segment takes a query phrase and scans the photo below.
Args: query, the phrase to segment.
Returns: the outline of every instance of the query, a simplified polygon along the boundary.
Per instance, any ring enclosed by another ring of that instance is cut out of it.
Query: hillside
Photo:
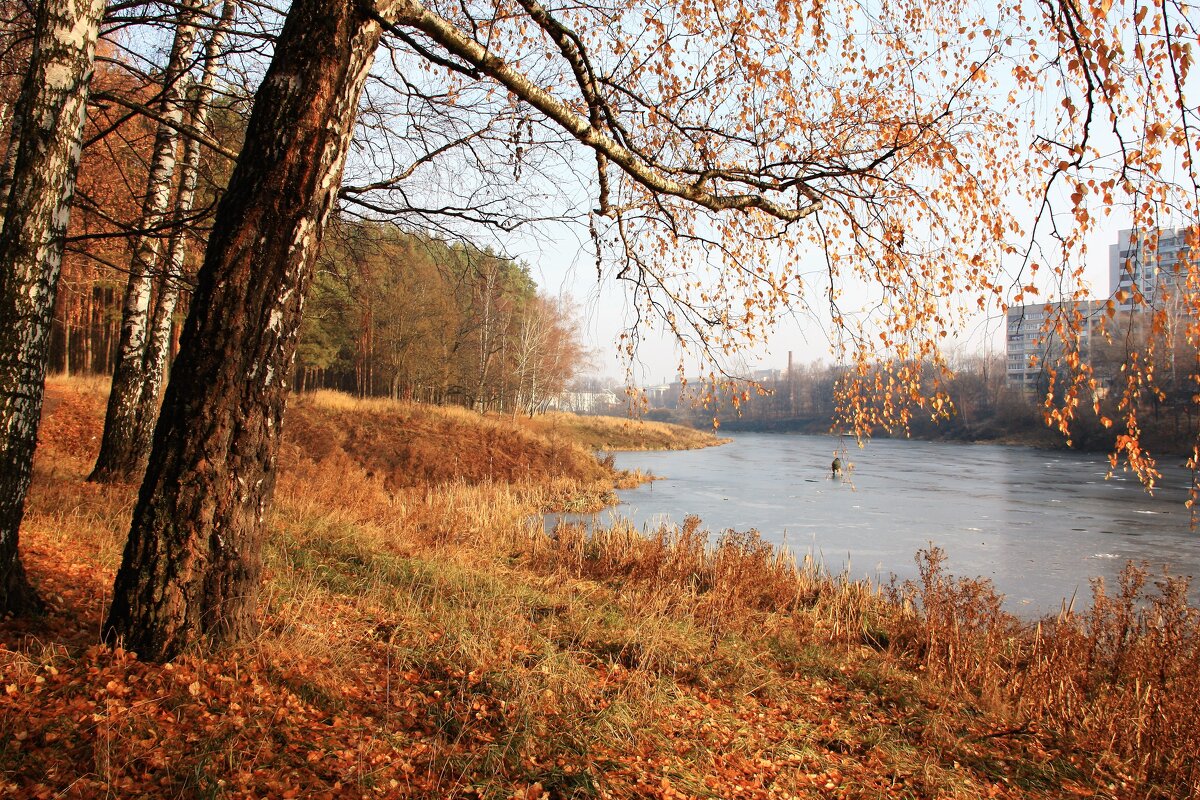
[[[362,400],[324,391],[299,396],[289,407],[284,435],[290,457],[320,462],[342,453],[390,489],[456,481],[474,484],[489,481],[517,484],[564,480],[593,483],[611,478],[611,471],[595,460],[595,451],[699,448],[723,442],[710,434],[677,425],[601,416],[587,417],[558,412],[533,417],[481,415],[466,409],[386,400]]]
[[[783,798],[1196,797],[1200,642],[1195,611],[1169,599],[1144,606],[1162,613],[1142,619],[1136,589],[1088,616],[1065,616],[1026,632],[998,611],[985,586],[946,577],[937,552],[923,555],[923,582],[882,593],[771,549],[751,533],[725,536],[714,546],[696,519],[680,530],[643,535],[617,526],[589,537],[576,527],[547,536],[536,512],[610,492],[614,477],[582,447],[536,432],[523,423],[451,411],[318,395],[293,403],[270,531],[266,601],[258,637],[230,651],[191,654],[163,667],[145,664],[96,642],[136,489],[85,484],[103,412],[103,390],[72,382],[53,382],[22,542],[26,566],[51,608],[44,619],[0,621],[0,796],[45,797]]]

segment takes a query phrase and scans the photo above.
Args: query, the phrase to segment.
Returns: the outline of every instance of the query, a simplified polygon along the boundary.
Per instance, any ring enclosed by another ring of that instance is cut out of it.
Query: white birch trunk
[[[0,110],[0,129],[7,129],[11,131],[10,136],[6,143],[3,162],[0,162],[0,224],[4,217],[12,182],[16,159],[19,149],[17,131],[20,126],[20,118],[16,116],[15,107],[7,106]]]
[[[140,231],[129,266],[129,276],[124,298],[118,355],[110,392],[100,453],[90,479],[105,482],[125,480],[133,477],[138,465],[134,452],[138,401],[144,382],[143,370],[154,272],[157,266],[160,244],[159,229],[166,218],[177,160],[178,129],[186,111],[187,75],[197,32],[196,22],[201,0],[184,0],[167,65],[164,71],[161,98],[157,106],[161,119],[157,128],[140,223]]]
[[[220,18],[205,46],[202,63],[202,74],[191,101],[190,122],[198,137],[187,137],[180,171],[179,186],[174,213],[174,224],[149,330],[142,367],[142,384],[137,400],[134,423],[134,442],[135,474],[143,469],[148,457],[172,343],[175,311],[181,291],[188,242],[185,221],[192,211],[197,188],[202,149],[198,136],[206,133],[214,86],[223,46],[238,8],[237,0],[225,0]]]
[[[40,605],[26,578],[17,550],[18,533],[29,483],[43,396],[47,347],[81,145],[81,139],[103,0],[44,0],[38,5],[34,50],[14,117],[21,122],[12,132],[16,155],[0,240],[0,430],[4,434],[0,446],[0,612],[24,612]]]

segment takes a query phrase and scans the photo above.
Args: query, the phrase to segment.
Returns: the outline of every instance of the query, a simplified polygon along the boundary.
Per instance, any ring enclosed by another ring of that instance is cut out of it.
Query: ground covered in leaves
[[[54,389],[21,547],[26,566],[49,607],[42,619],[0,621],[0,795],[7,797],[187,797],[738,798],[1127,797],[1139,791],[1119,770],[1066,747],[1048,732],[938,690],[916,668],[872,645],[831,643],[815,617],[790,612],[684,613],[690,598],[652,581],[592,579],[530,553],[529,511],[540,501],[533,490],[458,477],[445,486],[398,487],[362,468],[295,453],[278,489],[260,635],[236,648],[153,666],[97,642],[136,487],[100,487],[84,482],[103,399],[69,384]]]

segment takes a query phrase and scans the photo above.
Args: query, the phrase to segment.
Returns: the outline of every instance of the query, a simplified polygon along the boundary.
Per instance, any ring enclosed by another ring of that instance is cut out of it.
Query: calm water
[[[915,577],[914,553],[931,542],[948,552],[948,568],[954,575],[989,577],[1006,596],[1009,609],[1028,615],[1054,611],[1077,590],[1081,601],[1090,601],[1089,577],[1102,576],[1111,581],[1129,559],[1149,562],[1156,572],[1166,566],[1174,574],[1200,574],[1200,532],[1191,532],[1184,502],[1190,473],[1176,466],[1166,467],[1164,484],[1151,496],[1128,474],[1106,480],[1103,456],[1052,452],[1015,447],[905,441],[874,441],[861,451],[849,439],[842,459],[853,466],[847,479],[830,479],[829,466],[840,441],[832,437],[738,433],[731,444],[697,451],[616,454],[618,467],[648,470],[664,479],[620,494],[623,502],[613,512],[647,527],[697,514],[711,531],[758,529],[766,539],[821,558],[831,570],[847,566],[854,577]]]

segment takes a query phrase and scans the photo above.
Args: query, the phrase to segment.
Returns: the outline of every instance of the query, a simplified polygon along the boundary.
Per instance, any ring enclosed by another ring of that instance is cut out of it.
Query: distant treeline
[[[586,359],[569,301],[540,295],[527,267],[485,249],[402,232],[395,225],[344,221],[331,225],[306,306],[294,377],[296,389],[330,388],[365,396],[386,396],[504,411],[534,412],[563,390]],[[113,371],[119,341],[125,273],[106,264],[126,259],[113,244],[124,241],[114,238],[87,241],[87,249],[70,258],[51,333],[50,370],[68,374],[109,374]],[[185,300],[176,314],[176,336],[187,307]]]
[[[876,431],[873,436],[910,436],[918,439],[1008,443],[1051,448],[1065,447],[1068,441],[1047,423],[1042,403],[1046,396],[1007,386],[1003,356],[973,356],[957,360],[941,385],[951,402],[949,416],[935,420],[929,412],[915,408],[907,431]],[[764,393],[752,392],[734,402],[732,392],[719,393],[717,401],[707,406],[681,402],[675,409],[657,409],[647,414],[650,418],[708,427],[716,417],[722,431],[797,433],[825,433],[835,429],[837,417],[837,386],[846,373],[840,367],[807,364],[760,383]],[[1175,454],[1189,453],[1200,423],[1183,385],[1147,398],[1140,414],[1141,434],[1150,453]],[[1094,354],[1100,404],[1099,414],[1083,413],[1072,425],[1070,447],[1093,451],[1113,451],[1118,436],[1124,433],[1116,397],[1103,387],[1121,374],[1121,359],[1110,346]],[[927,379],[932,379],[935,369],[926,366]],[[1100,419],[1107,417],[1113,424],[1106,427]]]
[[[297,389],[331,388],[366,396],[383,396],[506,411],[535,411],[563,390],[586,356],[568,301],[540,295],[525,265],[474,246],[404,233],[394,226],[369,223],[343,224],[328,234],[306,309],[297,359]]]

